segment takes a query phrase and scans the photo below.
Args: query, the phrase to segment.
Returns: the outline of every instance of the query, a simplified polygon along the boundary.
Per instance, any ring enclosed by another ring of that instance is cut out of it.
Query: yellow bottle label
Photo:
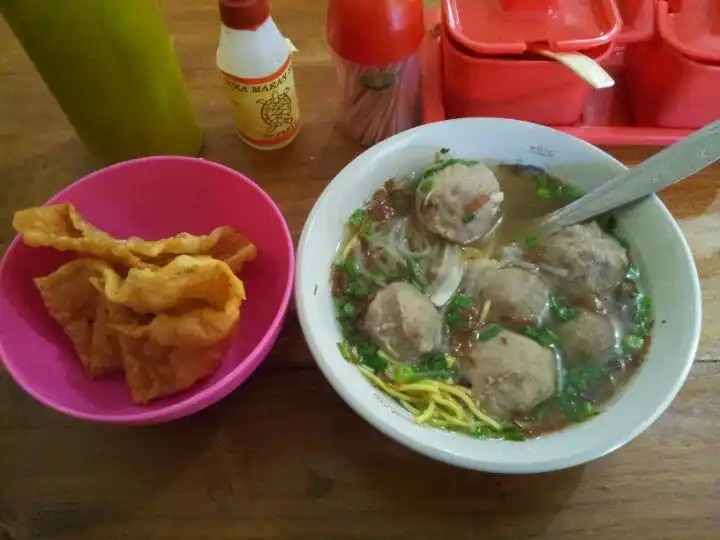
[[[238,135],[244,140],[257,147],[275,147],[291,141],[299,131],[300,125],[299,110],[294,81],[294,76],[290,57],[275,73],[262,78],[240,78],[222,71],[222,76],[235,112],[235,124]]]

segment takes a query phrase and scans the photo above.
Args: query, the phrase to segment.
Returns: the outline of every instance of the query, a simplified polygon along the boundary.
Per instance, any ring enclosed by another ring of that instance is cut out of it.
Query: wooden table
[[[267,361],[238,392],[200,414],[167,425],[133,429],[110,428],[71,420],[44,408],[22,393],[7,375],[0,374],[0,539],[5,540],[316,539],[547,539],[716,540],[720,538],[720,202],[720,167],[715,167],[661,194],[691,242],[702,278],[704,301],[704,329],[697,361],[679,397],[659,421],[635,442],[598,462],[562,472],[524,477],[493,476],[455,469],[415,454],[378,433],[346,407],[317,369],[304,342],[295,313],[291,311],[280,340]],[[230,111],[213,62],[218,28],[215,4],[210,0],[165,0],[165,8],[185,73],[206,131],[206,157],[245,172],[258,181],[279,204],[296,236],[321,189],[362,149],[344,139],[334,128],[336,82],[323,34],[324,3],[311,0],[273,0],[275,19],[297,46],[297,81],[304,125],[298,140],[285,150],[269,153],[250,151],[233,134]],[[0,242],[3,247],[10,241],[12,211],[37,204],[90,169],[86,153],[7,27],[0,24]],[[650,156],[649,150],[626,148],[612,153],[630,165]]]

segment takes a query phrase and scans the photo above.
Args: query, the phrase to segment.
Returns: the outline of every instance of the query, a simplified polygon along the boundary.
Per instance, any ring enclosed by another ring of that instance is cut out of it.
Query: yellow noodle
[[[389,395],[397,399],[402,400],[407,400],[412,396],[408,396],[396,391],[377,377],[368,369],[363,366],[359,366],[359,370],[376,386],[385,392]]]
[[[358,366],[359,370],[370,382],[390,396],[398,400],[403,407],[415,416],[415,420],[419,424],[429,423],[444,428],[453,426],[471,430],[472,417],[468,415],[468,411],[484,424],[496,430],[501,431],[501,425],[495,420],[477,408],[470,396],[470,390],[463,387],[428,379],[420,382],[408,384],[399,384],[393,381],[387,383],[380,379],[367,366]]]
[[[454,400],[439,396],[433,396],[433,400],[439,405],[449,410],[453,413],[455,417],[459,419],[463,419],[467,420],[467,416],[463,410]]]
[[[402,392],[421,392],[436,393],[440,390],[437,387],[431,384],[431,381],[423,381],[422,383],[418,383],[404,384],[397,387],[397,391]]]
[[[399,401],[403,407],[409,411],[409,412],[415,416],[418,416],[420,413],[419,409],[418,409],[412,405],[407,400],[403,399],[399,399]]]
[[[347,243],[344,248],[341,256],[341,260],[344,261],[346,260],[350,252],[359,242],[357,235],[354,235]]]
[[[420,415],[416,417],[416,421],[418,424],[422,424],[432,418],[436,410],[436,406],[434,401],[430,401],[429,406]]]
[[[386,353],[380,349],[378,349],[377,354],[386,361],[390,364],[397,364],[400,362],[394,358],[390,356]]]
[[[468,396],[471,396],[471,389],[451,383],[441,382],[437,382],[439,390],[448,392],[454,395],[458,392],[463,393]]]
[[[450,424],[446,421],[435,418],[429,420],[426,424],[439,429],[446,429],[450,427]]]
[[[479,320],[480,324],[484,324],[486,320],[490,310],[491,304],[491,300],[486,300],[483,307]]]
[[[501,425],[489,416],[478,409],[468,395],[449,385],[443,385],[445,390],[461,399],[468,408],[477,418],[497,431],[501,431]]]
[[[469,422],[456,418],[443,411],[439,411],[439,415],[444,423],[451,424],[457,427],[461,427],[469,429],[470,427]]]

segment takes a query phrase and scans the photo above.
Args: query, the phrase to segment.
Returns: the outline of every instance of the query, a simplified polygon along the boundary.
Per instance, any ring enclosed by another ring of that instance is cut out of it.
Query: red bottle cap
[[[476,53],[488,55],[521,54],[528,50],[543,48],[558,52],[584,50],[606,44],[619,32],[622,24],[616,3],[612,0],[498,0],[492,2],[473,0],[442,0],[443,21],[453,39]]]
[[[658,30],[661,37],[673,47],[685,55],[699,62],[714,64],[720,62],[720,4],[715,0],[695,0],[691,2],[680,2],[676,0],[658,2]]]
[[[418,49],[422,42],[425,31],[422,0],[329,0],[326,24],[327,41],[336,54],[349,61],[367,65],[379,65],[403,61]]]
[[[236,30],[255,30],[265,22],[270,15],[268,0],[219,0],[219,7],[221,22],[227,27]]]

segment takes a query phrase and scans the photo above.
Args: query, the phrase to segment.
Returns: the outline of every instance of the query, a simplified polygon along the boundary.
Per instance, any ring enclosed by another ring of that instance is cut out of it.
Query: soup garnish
[[[368,380],[413,415],[417,423],[481,438],[522,440],[593,418],[638,368],[650,344],[652,305],[641,284],[641,272],[629,256],[629,244],[618,232],[615,218],[566,227],[542,235],[526,234],[533,221],[583,194],[537,166],[511,165],[451,157],[445,148],[424,171],[387,181],[348,221],[347,234],[332,270],[332,294],[343,337],[338,349]]]

